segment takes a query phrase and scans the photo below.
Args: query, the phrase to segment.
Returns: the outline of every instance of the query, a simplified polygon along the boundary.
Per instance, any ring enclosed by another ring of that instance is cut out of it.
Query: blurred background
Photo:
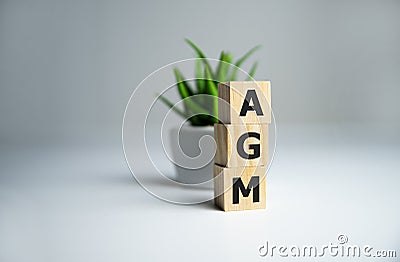
[[[131,261],[140,257],[150,260],[159,260],[168,257],[185,260],[189,257],[203,261],[207,259],[258,260],[257,246],[270,238],[284,244],[329,243],[341,232],[347,233],[352,241],[384,248],[398,248],[400,228],[398,207],[392,204],[399,198],[400,86],[400,1],[308,1],[137,1],[47,0],[25,1],[0,0],[0,261]],[[212,204],[187,207],[170,205],[148,195],[133,181],[122,152],[121,129],[123,114],[130,95],[144,78],[159,67],[178,60],[194,57],[194,53],[184,41],[185,36],[199,45],[210,58],[218,58],[220,50],[228,50],[239,56],[259,43],[263,47],[244,65],[245,70],[256,60],[260,61],[256,79],[270,79],[272,83],[272,103],[278,130],[277,155],[270,171],[267,211],[225,215],[212,209]],[[250,240],[243,244],[238,255],[235,241],[240,233],[250,235]],[[374,232],[372,224],[380,228]],[[225,242],[224,248],[215,248]]]
[[[258,78],[273,80],[273,106],[278,124],[329,124],[337,128],[342,125],[366,125],[369,132],[376,132],[397,139],[400,131],[400,108],[397,100],[400,95],[400,15],[399,1],[273,1],[232,3],[228,1],[204,1],[198,4],[177,1],[140,3],[136,1],[4,1],[0,3],[0,87],[1,143],[53,143],[81,141],[120,143],[120,132],[123,113],[130,95],[140,81],[160,66],[182,59],[194,57],[194,52],[182,41],[186,36],[199,45],[209,57],[218,59],[220,49],[229,50],[239,56],[258,43],[264,47],[251,58],[259,61]]]

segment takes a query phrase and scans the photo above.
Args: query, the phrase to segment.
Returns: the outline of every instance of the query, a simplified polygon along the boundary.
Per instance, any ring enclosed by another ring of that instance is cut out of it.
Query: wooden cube
[[[266,166],[250,167],[245,167],[227,168],[216,165],[214,165],[214,184],[215,204],[223,210],[226,211],[253,210],[251,209],[266,209]]]
[[[216,154],[214,158],[214,163],[226,167],[254,166],[261,165],[266,166],[268,163],[268,124],[259,125],[255,124],[237,125],[214,124],[214,138],[216,141]]]
[[[271,86],[270,81],[261,81],[253,82],[249,81],[245,82],[234,81],[234,82],[219,83],[218,88],[218,97],[223,100],[218,102],[218,117],[220,122],[227,124],[266,124],[271,123]]]

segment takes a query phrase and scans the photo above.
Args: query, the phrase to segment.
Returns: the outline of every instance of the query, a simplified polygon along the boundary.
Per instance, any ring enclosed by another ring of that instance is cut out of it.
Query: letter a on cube
[[[221,83],[218,86],[218,96],[221,100],[218,104],[218,117],[220,121],[225,124],[267,124],[271,123],[271,94],[270,81],[241,82],[237,81]]]

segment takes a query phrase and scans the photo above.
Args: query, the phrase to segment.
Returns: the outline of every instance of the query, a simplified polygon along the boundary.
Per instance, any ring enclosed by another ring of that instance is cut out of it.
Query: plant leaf
[[[184,118],[191,122],[192,125],[200,126],[209,125],[213,123],[210,119],[214,117],[209,117],[208,112],[207,112],[201,109],[200,108],[201,112],[194,112],[198,114],[191,117],[189,117],[189,114],[181,110],[169,100],[163,96],[159,94],[157,94],[158,98],[156,99],[159,99],[165,104],[179,115]]]
[[[211,77],[211,73],[209,68],[206,65],[206,69],[207,87],[207,93],[213,96],[212,115],[215,118],[217,118],[218,114],[218,89],[217,85]]]
[[[175,74],[177,82],[178,90],[180,94],[182,99],[184,99],[184,102],[186,113],[192,112],[194,114],[208,114],[209,112],[208,110],[202,107],[202,106],[192,99],[190,93],[182,80],[182,76],[177,69],[174,69]]]
[[[228,73],[230,65],[232,62],[232,58],[231,54],[227,53],[226,53],[222,51],[220,57],[220,61],[217,68],[217,80],[220,82],[225,82],[228,78]]]
[[[186,38],[185,37],[185,41],[194,49],[197,54],[198,58],[202,58],[202,62],[207,66],[210,68],[211,68],[211,67],[207,59],[207,58],[200,48],[196,45],[190,40]],[[214,76],[213,77],[214,79]]]
[[[255,62],[252,66],[250,70],[249,75],[246,80],[247,81],[253,80],[255,74],[258,66],[258,62]]]
[[[248,58],[250,56],[262,46],[258,45],[251,49],[246,53],[239,59],[235,62],[235,66],[236,66],[233,70],[232,76],[230,77],[231,81],[235,81],[237,77],[237,74],[238,70],[240,67]]]
[[[187,119],[194,126],[202,126],[211,125],[210,121],[208,120],[207,116],[197,115]]]
[[[222,81],[221,82],[224,80],[220,80],[223,78],[222,72],[225,65],[224,61],[225,57],[225,55],[224,51],[221,51],[219,59],[219,63],[217,68],[216,73],[218,81]]]
[[[180,115],[181,117],[186,118],[186,116],[185,112],[184,112],[177,107],[170,101],[168,99],[161,95],[160,96],[159,94],[157,99],[159,99],[170,108]]]
[[[207,90],[206,88],[207,93],[214,96],[218,96],[218,90],[217,86],[214,82],[214,78],[212,76],[210,68],[207,65],[205,68],[206,80],[207,85],[206,83]]]
[[[194,95],[194,93],[187,81],[185,81],[183,76],[181,72],[176,68],[174,68],[174,72],[177,83],[178,89],[180,94],[182,98],[187,98],[185,97],[190,96]]]
[[[205,83],[203,74],[202,69],[202,63],[200,59],[197,59],[196,62],[196,73],[195,71],[196,77],[196,82],[197,94],[205,93],[204,92]]]

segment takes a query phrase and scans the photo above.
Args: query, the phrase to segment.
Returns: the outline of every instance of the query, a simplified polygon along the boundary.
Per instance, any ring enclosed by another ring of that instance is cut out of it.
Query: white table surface
[[[365,141],[350,143],[339,143],[322,138],[315,142],[311,139],[296,143],[289,140],[278,145],[274,162],[267,178],[267,210],[226,213],[218,210],[209,202],[189,206],[169,204],[146,193],[134,180],[125,163],[121,146],[98,146],[2,147],[0,165],[0,261],[209,261],[264,261],[268,258],[259,256],[257,249],[267,241],[271,244],[294,245],[322,245],[336,242],[338,234],[346,234],[350,244],[369,245],[377,249],[397,250],[397,258],[386,258],[378,261],[398,261],[400,254],[400,216],[399,209],[400,189],[400,151],[398,146],[389,143],[375,144]],[[302,261],[306,259],[271,257],[267,260],[286,261]],[[340,261],[349,259],[326,256],[321,261]]]

